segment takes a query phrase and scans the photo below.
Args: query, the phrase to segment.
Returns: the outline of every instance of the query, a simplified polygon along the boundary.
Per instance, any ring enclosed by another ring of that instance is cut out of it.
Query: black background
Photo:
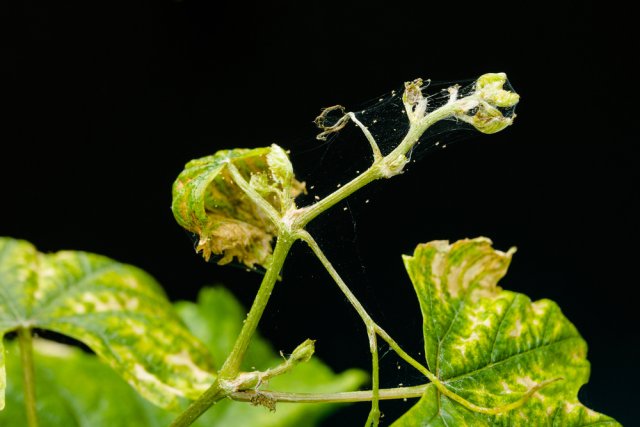
[[[362,154],[348,140],[324,145],[314,140],[313,119],[321,107],[338,103],[352,108],[417,76],[443,81],[474,78],[485,72],[505,71],[522,97],[515,125],[496,136],[472,134],[444,150],[425,155],[402,176],[373,186],[310,226],[331,259],[377,320],[414,355],[422,347],[418,306],[399,258],[420,242],[486,235],[502,250],[514,244],[520,248],[502,285],[533,297],[555,299],[589,342],[593,376],[580,395],[585,404],[632,426],[638,394],[637,271],[638,166],[633,149],[637,76],[625,64],[639,49],[632,37],[631,13],[608,2],[605,7],[579,2],[382,2],[266,2],[254,5],[216,1],[24,1],[14,4],[8,16],[16,26],[3,72],[10,93],[2,100],[10,107],[2,143],[0,177],[3,185],[0,234],[31,240],[42,250],[79,249],[101,253],[144,268],[161,281],[172,299],[194,299],[200,286],[223,282],[248,306],[261,277],[241,269],[207,264],[193,253],[191,240],[172,218],[170,186],[186,161],[226,148],[262,146],[275,142],[290,149],[299,178],[329,188],[347,177],[341,166]],[[342,296],[302,245],[295,247],[260,327],[276,348],[288,351],[308,336],[317,339],[317,354],[338,371],[357,365],[367,370],[369,359],[364,329]],[[421,380],[388,354],[383,361],[383,385],[414,384]],[[359,425],[365,420],[367,404],[350,408],[327,420],[326,426]],[[383,403],[387,426],[409,403]]]

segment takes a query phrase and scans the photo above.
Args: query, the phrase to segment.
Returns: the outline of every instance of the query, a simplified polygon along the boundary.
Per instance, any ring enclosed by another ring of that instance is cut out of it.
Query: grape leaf
[[[235,258],[240,262],[250,267],[268,264],[272,251],[272,241],[278,231],[261,208],[248,198],[234,180],[227,165],[233,164],[254,189],[281,214],[291,207],[295,197],[304,191],[304,185],[293,178],[293,169],[287,155],[283,149],[275,144],[268,148],[221,150],[213,155],[190,161],[173,184],[173,197],[172,210],[176,220],[184,228],[198,235],[199,239],[196,249],[208,261],[212,254],[220,256],[219,264],[229,263]]]
[[[182,324],[158,283],[143,270],[97,255],[83,252],[65,251],[52,254],[41,254],[29,242],[7,238],[0,238],[0,343],[6,333],[22,328],[34,328],[45,329],[69,336],[87,345],[141,394],[156,404],[165,407],[176,407],[180,395],[196,399],[213,381],[213,362],[208,351]],[[0,407],[4,400],[4,362],[0,356]]]
[[[436,241],[418,246],[412,256],[404,256],[405,265],[418,296],[422,313],[426,360],[429,368],[451,391],[476,405],[489,408],[504,406],[521,398],[534,386],[549,380],[560,379],[534,393],[524,405],[510,411],[492,415],[472,411],[441,393],[434,384],[430,384],[419,402],[394,423],[394,427],[463,425],[476,426],[510,426],[547,425],[552,426],[619,425],[615,420],[584,407],[577,399],[579,388],[589,380],[589,363],[586,359],[587,345],[574,326],[561,312],[557,305],[549,300],[530,301],[525,295],[503,290],[496,285],[506,272],[514,250],[505,253],[493,249],[487,238],[458,241],[451,245],[445,241]]]
[[[36,339],[35,349],[36,385],[39,421],[42,427],[165,427],[176,417],[176,413],[169,412],[150,404],[111,370],[94,356],[67,345]],[[197,304],[184,302],[176,304],[178,311],[193,333],[202,339],[214,355],[226,355],[245,316],[245,311],[230,293],[222,288],[207,288],[202,290]],[[224,399],[194,423],[194,427],[227,427],[231,426],[282,427],[313,426],[318,419],[337,407],[333,405],[301,404],[279,404],[273,413],[267,409]],[[352,370],[336,375],[317,359],[313,358],[308,362],[299,365],[292,371],[269,381],[269,389],[326,392],[354,390],[366,380],[366,375],[360,371]],[[21,381],[11,381],[7,390],[7,409],[0,413],[0,425],[10,427],[26,426]],[[248,353],[247,370],[255,363],[262,367],[272,366],[283,361],[261,337],[255,336]],[[18,346],[12,342],[7,347],[8,368],[10,376],[20,378]]]

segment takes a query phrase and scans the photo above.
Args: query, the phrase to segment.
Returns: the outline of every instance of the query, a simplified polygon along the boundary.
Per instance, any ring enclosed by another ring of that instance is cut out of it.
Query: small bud
[[[510,117],[506,117],[497,109],[485,103],[481,103],[478,108],[477,112],[472,116],[464,114],[457,116],[462,120],[474,126],[479,131],[486,134],[492,134],[500,131],[511,125],[515,116]]]
[[[476,82],[476,94],[482,99],[494,106],[506,108],[515,106],[519,101],[520,96],[516,93],[502,89],[507,80],[506,73],[489,73],[480,76]]]
[[[296,363],[300,363],[307,362],[311,358],[314,353],[315,349],[315,340],[307,339],[294,350],[289,359],[292,362]]]

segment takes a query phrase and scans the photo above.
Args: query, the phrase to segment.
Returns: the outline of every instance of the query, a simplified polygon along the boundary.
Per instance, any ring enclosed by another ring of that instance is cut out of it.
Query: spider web
[[[414,292],[404,271],[398,251],[385,248],[386,242],[371,237],[371,223],[379,220],[382,226],[394,223],[398,233],[409,234],[415,229],[409,224],[397,224],[392,217],[383,218],[380,213],[390,211],[383,208],[382,204],[397,203],[397,209],[407,209],[398,198],[402,185],[401,176],[393,178],[393,183],[371,183],[321,215],[308,225],[308,229],[347,284],[364,305],[371,316],[384,328],[389,326],[388,332],[411,354],[419,358],[423,353],[422,332],[422,322]],[[309,205],[329,194],[345,184],[371,166],[373,158],[369,143],[360,128],[350,120],[340,131],[328,135],[326,141],[319,141],[309,148],[292,151],[292,160],[298,172],[300,164],[305,164],[300,177],[306,181],[308,193],[299,199],[299,206]],[[376,141],[383,155],[389,154],[402,140],[409,130],[409,123],[402,97],[405,89],[401,86],[354,107],[346,106],[345,110],[353,112],[357,120],[367,128]],[[455,118],[448,118],[436,123],[425,132],[407,156],[411,159],[405,170],[411,169],[416,162],[431,154],[478,134],[473,126]],[[379,340],[381,387],[411,386],[424,382],[424,377],[391,352],[386,343]],[[421,88],[423,96],[428,99],[427,114],[449,102],[452,90],[457,90],[459,99],[475,91],[475,81],[437,82],[426,80]],[[344,110],[336,109],[326,114],[325,126],[338,125],[344,114]],[[416,306],[406,308],[402,328],[398,328],[399,321],[393,314],[401,304]],[[323,273],[314,279],[323,283],[328,292],[340,292]],[[381,187],[400,188],[390,202],[388,195],[379,196]],[[414,236],[413,246],[401,249],[407,253],[418,243],[440,236]],[[385,269],[392,270],[393,284],[386,283],[380,272]],[[361,325],[355,324],[344,333],[353,334],[363,333]],[[368,348],[364,346],[358,350],[366,364],[368,360]],[[506,118],[514,116],[514,107],[500,110]],[[360,235],[360,224],[367,228],[366,237]],[[388,260],[388,266],[375,265],[381,259]],[[402,402],[390,403],[385,402],[385,406],[394,405],[402,407]],[[507,81],[503,89],[512,90]],[[302,263],[314,262],[308,257]],[[351,309],[345,299],[344,305]],[[473,109],[468,115],[476,114]]]

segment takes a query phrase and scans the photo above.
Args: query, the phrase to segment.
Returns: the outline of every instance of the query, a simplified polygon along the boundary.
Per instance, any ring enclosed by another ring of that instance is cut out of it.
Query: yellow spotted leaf
[[[524,295],[503,290],[496,284],[506,273],[514,249],[505,253],[493,249],[488,238],[479,238],[454,242],[436,241],[418,246],[413,255],[404,257],[405,265],[418,296],[422,313],[426,360],[429,368],[449,390],[481,408],[500,408],[523,399],[523,404],[510,410],[494,414],[475,411],[443,394],[431,383],[417,404],[394,423],[394,427],[433,426],[539,426],[575,427],[591,425],[614,426],[620,425],[610,417],[592,411],[581,404],[577,397],[580,387],[589,380],[589,363],[586,358],[587,346],[575,327],[562,313],[554,302],[547,300],[532,301]],[[527,392],[536,386],[553,380],[557,380],[538,390],[527,400]]]
[[[7,238],[0,238],[0,408],[4,404],[5,376],[2,337],[9,332],[24,328],[35,328],[53,331],[73,338],[84,343],[128,382],[143,396],[158,405],[167,408],[176,407],[180,396],[196,399],[214,380],[213,361],[209,352],[183,325],[157,282],[145,272],[135,267],[117,262],[103,256],[82,252],[66,251],[50,254],[41,254],[29,242]]]

